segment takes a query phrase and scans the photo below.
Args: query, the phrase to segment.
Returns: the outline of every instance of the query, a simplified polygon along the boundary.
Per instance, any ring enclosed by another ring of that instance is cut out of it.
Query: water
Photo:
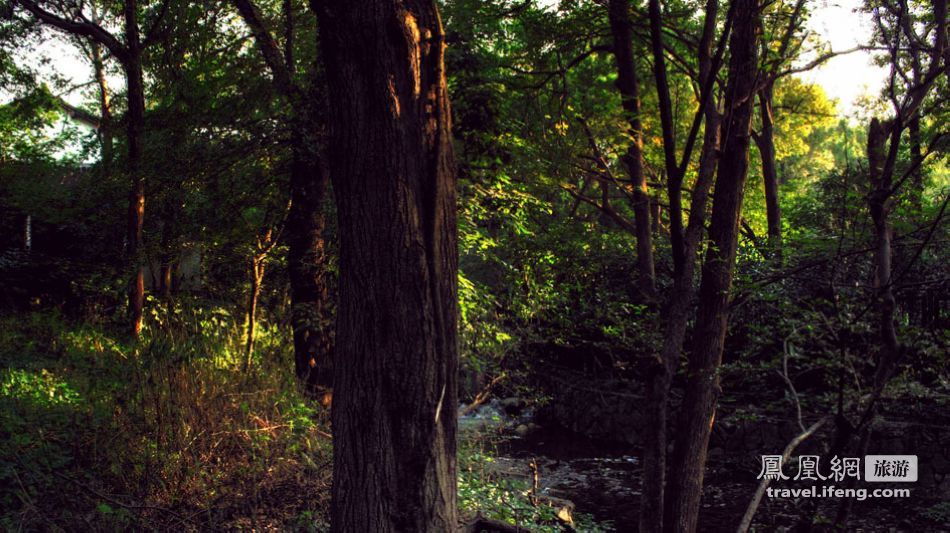
[[[631,446],[591,439],[557,428],[540,428],[521,438],[514,438],[503,443],[499,448],[499,458],[512,463],[514,468],[520,468],[527,473],[529,463],[533,458],[538,464],[540,489],[543,494],[569,500],[575,503],[577,510],[591,515],[598,521],[611,521],[617,531],[636,531],[641,465],[638,457],[631,455]]]
[[[592,515],[599,522],[610,521],[618,532],[636,531],[639,496],[640,460],[631,453],[633,446],[591,439],[562,429],[539,427],[531,424],[530,413],[522,413],[518,416],[507,415],[500,403],[496,400],[459,419],[462,431],[485,430],[522,429],[523,436],[512,435],[498,445],[495,461],[499,474],[509,477],[530,480],[532,475],[529,464],[534,460],[538,467],[540,492],[547,496],[569,500],[575,504],[577,511]]]

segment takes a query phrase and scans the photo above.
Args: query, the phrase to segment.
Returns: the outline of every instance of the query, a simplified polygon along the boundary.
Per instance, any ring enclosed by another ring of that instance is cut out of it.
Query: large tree
[[[333,530],[358,532],[453,531],[457,526],[456,496],[457,252],[455,173],[450,134],[450,114],[443,60],[445,39],[435,1],[367,1],[327,0],[315,3],[319,17],[321,47],[326,67],[330,105],[330,171],[337,202],[340,242],[340,285],[332,414],[334,437],[334,477],[332,490],[331,521]]]
[[[664,493],[667,485],[666,464],[669,390],[678,366],[691,315],[697,257],[705,227],[708,198],[718,161],[721,115],[714,92],[735,10],[731,7],[716,41],[717,23],[720,8],[718,0],[706,0],[702,28],[696,49],[697,69],[698,103],[682,153],[677,161],[675,129],[672,120],[672,100],[666,74],[660,0],[650,0],[648,13],[656,83],[661,119],[664,158],[671,220],[680,219],[684,177],[702,124],[704,128],[699,152],[697,172],[691,195],[688,223],[682,235],[677,236],[677,227],[671,222],[671,242],[674,264],[673,284],[666,301],[663,342],[656,359],[647,372],[647,396],[645,408],[642,491],[639,523],[641,531],[662,531],[664,527],[664,508],[669,506]],[[679,248],[683,254],[681,260],[676,260]]]

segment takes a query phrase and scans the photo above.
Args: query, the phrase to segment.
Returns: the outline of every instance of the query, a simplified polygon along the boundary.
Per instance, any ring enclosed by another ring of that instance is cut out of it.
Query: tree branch
[[[277,43],[268,30],[256,5],[250,0],[232,0],[233,4],[237,9],[254,36],[261,54],[271,73],[277,89],[286,97],[294,99],[298,96],[299,89],[295,84],[287,64],[285,63]]]
[[[129,49],[110,33],[97,24],[89,21],[77,21],[68,19],[50,12],[40,7],[38,3],[31,0],[15,0],[13,5],[19,5],[41,21],[67,33],[88,37],[103,45],[121,62],[126,63],[129,59]]]

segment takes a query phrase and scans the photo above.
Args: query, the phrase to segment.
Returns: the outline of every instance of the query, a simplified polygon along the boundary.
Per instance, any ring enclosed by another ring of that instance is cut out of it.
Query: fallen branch
[[[750,527],[754,516],[761,502],[762,497],[771,481],[770,479],[763,477],[737,529],[737,533],[746,533]],[[808,438],[830,419],[825,417],[815,423],[788,443],[783,453],[782,458],[783,463],[789,459],[792,453],[799,444]]]
[[[490,381],[483,390],[478,393],[470,404],[463,409],[459,416],[466,416],[475,410],[489,398],[494,387],[503,380],[507,378],[507,373],[503,372]]]

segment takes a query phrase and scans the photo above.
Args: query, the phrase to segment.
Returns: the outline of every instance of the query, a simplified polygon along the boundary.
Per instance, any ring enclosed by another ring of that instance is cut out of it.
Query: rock
[[[573,526],[573,519],[571,515],[571,511],[565,507],[563,507],[558,510],[557,514],[557,518],[561,521]]]
[[[515,428],[514,432],[517,436],[522,437],[526,436],[530,431],[528,426],[524,424],[520,424]]]
[[[516,414],[521,412],[525,406],[525,402],[521,398],[513,397],[502,399],[499,403],[500,407],[508,414]]]
[[[546,495],[538,495],[538,500],[556,509],[557,510],[556,515],[559,520],[568,525],[574,525],[573,514],[575,508],[575,504],[569,500]]]

